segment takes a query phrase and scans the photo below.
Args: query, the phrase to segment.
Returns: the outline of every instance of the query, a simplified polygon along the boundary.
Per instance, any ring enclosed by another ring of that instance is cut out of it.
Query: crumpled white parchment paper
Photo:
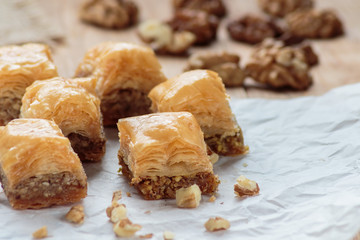
[[[163,231],[168,230],[175,233],[175,239],[299,239],[350,240],[360,228],[360,84],[338,88],[321,97],[307,97],[289,100],[243,99],[231,99],[231,106],[243,130],[246,144],[250,146],[250,153],[244,157],[222,158],[214,165],[214,170],[221,180],[216,201],[212,203],[207,201],[209,197],[205,195],[198,209],[178,209],[174,200],[146,201],[128,184],[124,177],[117,173],[118,167],[117,151],[119,147],[117,129],[106,129],[107,151],[102,163],[84,163],[89,182],[88,197],[81,202],[85,208],[86,218],[83,225],[77,226],[67,222],[64,217],[72,205],[56,207],[39,210],[13,210],[9,205],[4,193],[0,189],[0,239],[30,239],[33,232],[44,225],[48,227],[49,239],[117,239],[105,212],[106,207],[110,205],[113,191],[121,189],[124,197],[119,201],[127,205],[129,219],[143,227],[137,235],[153,233],[153,239],[162,239]],[[243,199],[236,198],[232,189],[238,175],[243,175],[259,183],[260,195]],[[230,230],[211,233],[205,231],[204,224],[209,217],[222,216],[231,222]],[[125,192],[132,192],[131,198],[126,196]]]

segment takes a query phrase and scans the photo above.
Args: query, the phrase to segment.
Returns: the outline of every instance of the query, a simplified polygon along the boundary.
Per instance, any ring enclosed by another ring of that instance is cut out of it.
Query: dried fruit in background
[[[343,25],[341,21],[333,10],[324,10],[320,11],[316,10],[305,10],[294,12],[286,16],[286,20],[290,31],[293,35],[306,38],[330,38],[338,36],[344,34]]]
[[[268,39],[255,49],[248,62],[245,69],[248,76],[252,77],[256,81],[267,85],[274,88],[282,88],[286,87],[295,89],[296,90],[306,90],[312,83],[312,78],[309,74],[309,66],[305,54],[300,48],[294,47],[286,46],[281,42]]]
[[[173,5],[176,10],[184,8],[197,10],[201,10],[213,15],[215,15],[218,17],[222,17],[226,15],[226,9],[224,4],[222,0],[173,0]]]
[[[186,31],[176,32],[178,31],[173,31],[171,27],[167,23],[163,23],[155,20],[149,20],[140,24],[138,30],[138,34],[143,41],[151,44],[153,50],[159,54],[180,55],[185,55],[190,47],[192,46],[196,39],[196,37],[193,33]]]
[[[205,52],[193,54],[189,59],[186,67],[184,71],[199,69],[205,69],[212,70],[218,73],[226,87],[242,86],[244,80],[246,76],[244,71],[239,67],[240,58],[238,55],[229,53],[224,51],[222,52]]]
[[[258,16],[251,14],[247,14],[240,18],[232,21],[228,24],[227,29],[232,39],[237,41],[244,42],[251,44],[256,44],[261,42],[267,38],[273,38],[278,37],[282,35],[284,31],[274,20],[268,19],[264,17]]]
[[[290,13],[299,9],[308,9],[312,8],[314,4],[313,0],[258,0],[258,4],[259,6],[262,10],[270,15],[277,17],[283,17],[289,13]]]
[[[84,21],[101,27],[108,28],[120,29],[128,27],[136,23],[138,19],[138,8],[134,2],[130,0],[86,0],[82,6],[80,10],[80,18]]]
[[[174,31],[179,31],[177,32],[186,31],[192,32],[196,37],[195,45],[206,45],[210,43],[216,39],[218,24],[219,26],[219,21],[217,17],[209,14],[203,11],[187,9],[181,9],[176,11],[172,19],[168,23]]]

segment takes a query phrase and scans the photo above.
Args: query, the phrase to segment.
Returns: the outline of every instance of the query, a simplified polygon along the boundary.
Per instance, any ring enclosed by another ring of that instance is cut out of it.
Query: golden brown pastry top
[[[76,77],[85,77],[92,76],[97,79],[97,83],[96,90],[100,98],[110,93],[114,90],[119,89],[133,88],[141,91],[147,93],[156,85],[166,80],[161,70],[161,66],[158,61],[152,49],[134,44],[119,42],[106,42],[98,45],[88,51],[83,60],[78,67],[75,74]]]
[[[21,46],[8,46],[0,47],[0,97],[12,97],[12,94],[18,94],[20,98],[24,92],[26,87],[30,85],[33,81],[46,79],[58,76],[57,69],[52,60],[50,49],[47,45],[29,43],[31,44],[25,44]]]
[[[209,70],[193,70],[181,74],[176,77],[166,81],[153,88],[149,94],[149,97],[152,101],[152,110],[155,112],[168,112],[187,111],[192,113],[199,123],[204,132],[205,136],[217,134],[233,134],[237,128],[237,123],[229,105],[229,97],[226,93],[224,85],[217,73]]]
[[[100,108],[100,101],[98,97],[91,93],[81,86],[88,81],[85,79],[66,79],[59,77],[41,81],[35,81],[32,85],[27,88],[22,100],[22,104],[20,117],[25,118],[41,118],[55,121],[59,126],[65,136],[71,133],[78,133],[84,136],[91,138],[100,136],[102,127]]]
[[[202,172],[212,172],[212,165],[207,154],[206,145],[203,139],[203,134],[196,120],[193,115],[187,112],[176,112],[171,113],[158,113],[129,118],[119,119],[118,124],[120,143],[120,149],[119,153],[132,172],[135,178],[147,176],[186,176]]]
[[[85,181],[81,184],[86,184],[86,176],[81,164],[80,160],[77,155],[73,150],[68,139],[64,137],[59,128],[54,122],[42,119],[15,119],[10,122],[4,127],[0,127],[0,163],[3,171],[8,181],[8,187],[11,188],[15,186],[20,182],[33,176],[37,176],[43,174],[54,174],[64,172],[69,172],[75,175],[79,179]]]

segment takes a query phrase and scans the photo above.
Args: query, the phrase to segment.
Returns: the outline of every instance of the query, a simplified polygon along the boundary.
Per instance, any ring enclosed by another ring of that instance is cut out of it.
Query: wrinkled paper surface
[[[245,99],[231,99],[231,106],[244,133],[246,143],[250,148],[250,153],[244,157],[222,158],[215,165],[214,170],[221,180],[216,201],[211,203],[208,196],[203,196],[201,204],[197,209],[178,209],[174,200],[145,201],[117,172],[118,168],[117,152],[119,147],[117,129],[106,129],[107,151],[102,163],[84,163],[89,182],[88,197],[81,202],[85,208],[86,217],[83,225],[77,226],[67,222],[64,217],[72,205],[56,207],[39,210],[12,210],[4,193],[0,189],[0,239],[30,239],[33,232],[44,225],[48,227],[50,239],[116,239],[105,212],[111,201],[113,191],[121,189],[124,197],[119,201],[127,205],[129,219],[144,227],[136,235],[154,233],[153,239],[162,239],[163,230],[175,232],[175,239],[339,239],[351,239],[360,228],[360,98],[360,84],[335,89],[322,97],[309,97],[287,100]],[[243,199],[236,198],[232,189],[238,175],[243,175],[259,183],[260,195]],[[209,217],[220,216],[232,222],[229,230],[212,233],[205,231],[204,224]],[[132,192],[131,198],[126,196],[125,192]]]

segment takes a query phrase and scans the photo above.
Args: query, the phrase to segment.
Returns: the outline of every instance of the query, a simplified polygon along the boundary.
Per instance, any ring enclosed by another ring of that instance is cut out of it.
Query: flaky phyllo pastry
[[[42,119],[15,119],[10,122],[4,127],[0,127],[0,180],[5,193],[12,207],[16,209],[39,208],[76,202],[87,196],[87,179],[80,161],[76,153],[72,149],[69,141],[61,132],[55,122]]]
[[[58,76],[57,69],[52,60],[51,54],[48,46],[40,44],[27,44],[20,46],[8,46],[0,47],[0,126],[6,124],[13,119],[18,118],[21,105],[21,99],[27,87],[36,80],[42,80]]]
[[[74,150],[79,156],[82,161],[100,161],[105,153],[105,144],[106,142],[103,130],[102,122],[102,118],[100,110],[100,102],[99,98],[81,86],[88,80],[91,84],[92,79],[66,79],[58,77],[52,79],[41,81],[36,81],[26,89],[22,102],[21,112],[20,116],[23,118],[41,118],[55,121],[61,129],[63,134],[68,137]]]
[[[204,141],[202,132],[196,120],[193,115],[187,112],[174,112],[172,113],[158,113],[128,118],[120,119],[118,124],[120,143],[120,148],[118,153],[119,161],[122,167],[122,173],[129,179],[130,183],[138,189],[145,199],[154,199],[175,198],[176,194],[176,190],[196,184],[200,187],[202,193],[206,194],[215,192],[219,183],[218,177],[214,175],[212,164],[207,153],[207,147]]]
[[[115,125],[120,117],[121,118],[145,114],[150,112],[151,101],[148,99],[147,95],[154,86],[166,80],[161,70],[161,67],[153,51],[149,48],[127,43],[119,43],[107,42],[98,45],[88,51],[76,71],[75,77],[86,77],[90,76],[97,79],[96,91],[101,101],[101,109],[104,119],[104,125]]]
[[[207,70],[196,70],[183,73],[178,76],[160,84],[151,90],[149,96],[152,101],[152,110],[155,112],[172,112],[187,111],[192,113],[195,117],[204,133],[205,141],[215,153],[222,155],[234,155],[243,154],[248,151],[248,147],[244,145],[242,132],[229,105],[229,98],[226,93],[224,85],[217,73]]]

